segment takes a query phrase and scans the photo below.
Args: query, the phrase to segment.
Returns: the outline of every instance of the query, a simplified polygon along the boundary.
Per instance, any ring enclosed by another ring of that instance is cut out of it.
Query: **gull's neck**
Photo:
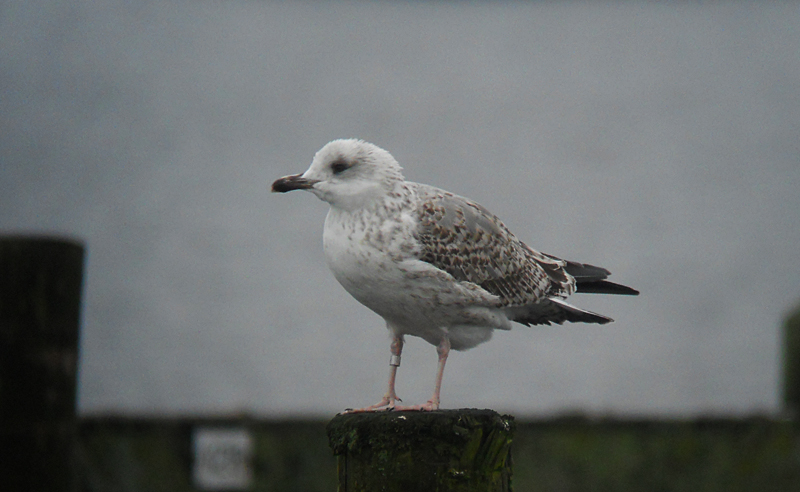
[[[372,183],[357,190],[357,192],[349,194],[334,194],[318,193],[319,198],[329,203],[332,209],[347,213],[364,212],[373,212],[381,208],[385,208],[389,204],[397,200],[399,197],[406,196],[409,192],[402,179],[391,179],[387,181],[379,183]]]

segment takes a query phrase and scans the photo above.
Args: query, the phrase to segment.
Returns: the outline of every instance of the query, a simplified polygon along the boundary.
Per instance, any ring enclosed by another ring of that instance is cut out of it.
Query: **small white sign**
[[[253,450],[253,439],[247,430],[239,428],[226,428],[196,427],[193,433],[193,448],[194,456],[193,479],[196,487],[205,490],[241,490],[249,488],[252,484],[253,478],[252,464]]]

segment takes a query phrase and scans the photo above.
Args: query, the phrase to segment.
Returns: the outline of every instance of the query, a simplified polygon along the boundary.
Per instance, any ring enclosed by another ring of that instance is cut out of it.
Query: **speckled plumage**
[[[326,260],[335,277],[352,296],[384,318],[389,329],[402,348],[403,335],[418,336],[437,346],[446,341],[447,349],[465,350],[488,340],[495,329],[509,330],[513,321],[528,325],[573,322],[606,323],[612,319],[568,305],[563,299],[586,286],[588,292],[635,294],[635,290],[605,281],[610,272],[601,268],[563,260],[534,250],[515,237],[499,219],[477,203],[431,186],[405,181],[399,165],[388,152],[364,141],[349,139],[330,142],[316,154],[309,169],[303,174],[282,178],[273,184],[273,191],[308,190],[332,205],[324,225],[323,241]]]
[[[420,223],[414,235],[422,246],[420,259],[429,263],[449,273],[458,281],[472,282],[500,298],[499,306],[519,306],[540,302],[548,296],[566,297],[574,291],[574,280],[564,273],[564,262],[538,253],[517,239],[498,218],[480,205],[462,197],[427,186],[417,185],[418,206],[416,212]]]

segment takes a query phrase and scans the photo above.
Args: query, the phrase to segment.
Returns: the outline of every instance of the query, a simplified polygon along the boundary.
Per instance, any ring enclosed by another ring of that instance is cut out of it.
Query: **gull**
[[[383,318],[391,336],[388,391],[377,404],[346,411],[413,410],[431,411],[439,408],[443,371],[450,350],[465,351],[491,339],[493,329],[510,330],[512,321],[528,326],[563,322],[608,323],[613,319],[570,305],[564,300],[574,292],[637,295],[638,290],[606,280],[611,273],[603,268],[562,259],[532,249],[516,237],[496,216],[474,201],[428,185],[405,181],[401,167],[388,151],[360,139],[340,139],[329,142],[317,152],[305,173],[282,177],[272,184],[272,192],[307,190],[331,205],[324,224],[323,241],[325,260],[336,279],[357,300]],[[406,335],[420,337],[436,347],[438,360],[433,397],[422,405],[401,406],[394,387]]]

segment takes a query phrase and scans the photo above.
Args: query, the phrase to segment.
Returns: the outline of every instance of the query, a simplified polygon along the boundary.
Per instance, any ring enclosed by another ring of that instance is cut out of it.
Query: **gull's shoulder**
[[[463,196],[430,185],[412,182],[405,182],[409,190],[411,207],[418,220],[421,229],[436,228],[443,228],[449,232],[457,232],[465,228],[473,232],[481,231],[510,240],[515,240],[514,236],[500,219],[479,203]]]

